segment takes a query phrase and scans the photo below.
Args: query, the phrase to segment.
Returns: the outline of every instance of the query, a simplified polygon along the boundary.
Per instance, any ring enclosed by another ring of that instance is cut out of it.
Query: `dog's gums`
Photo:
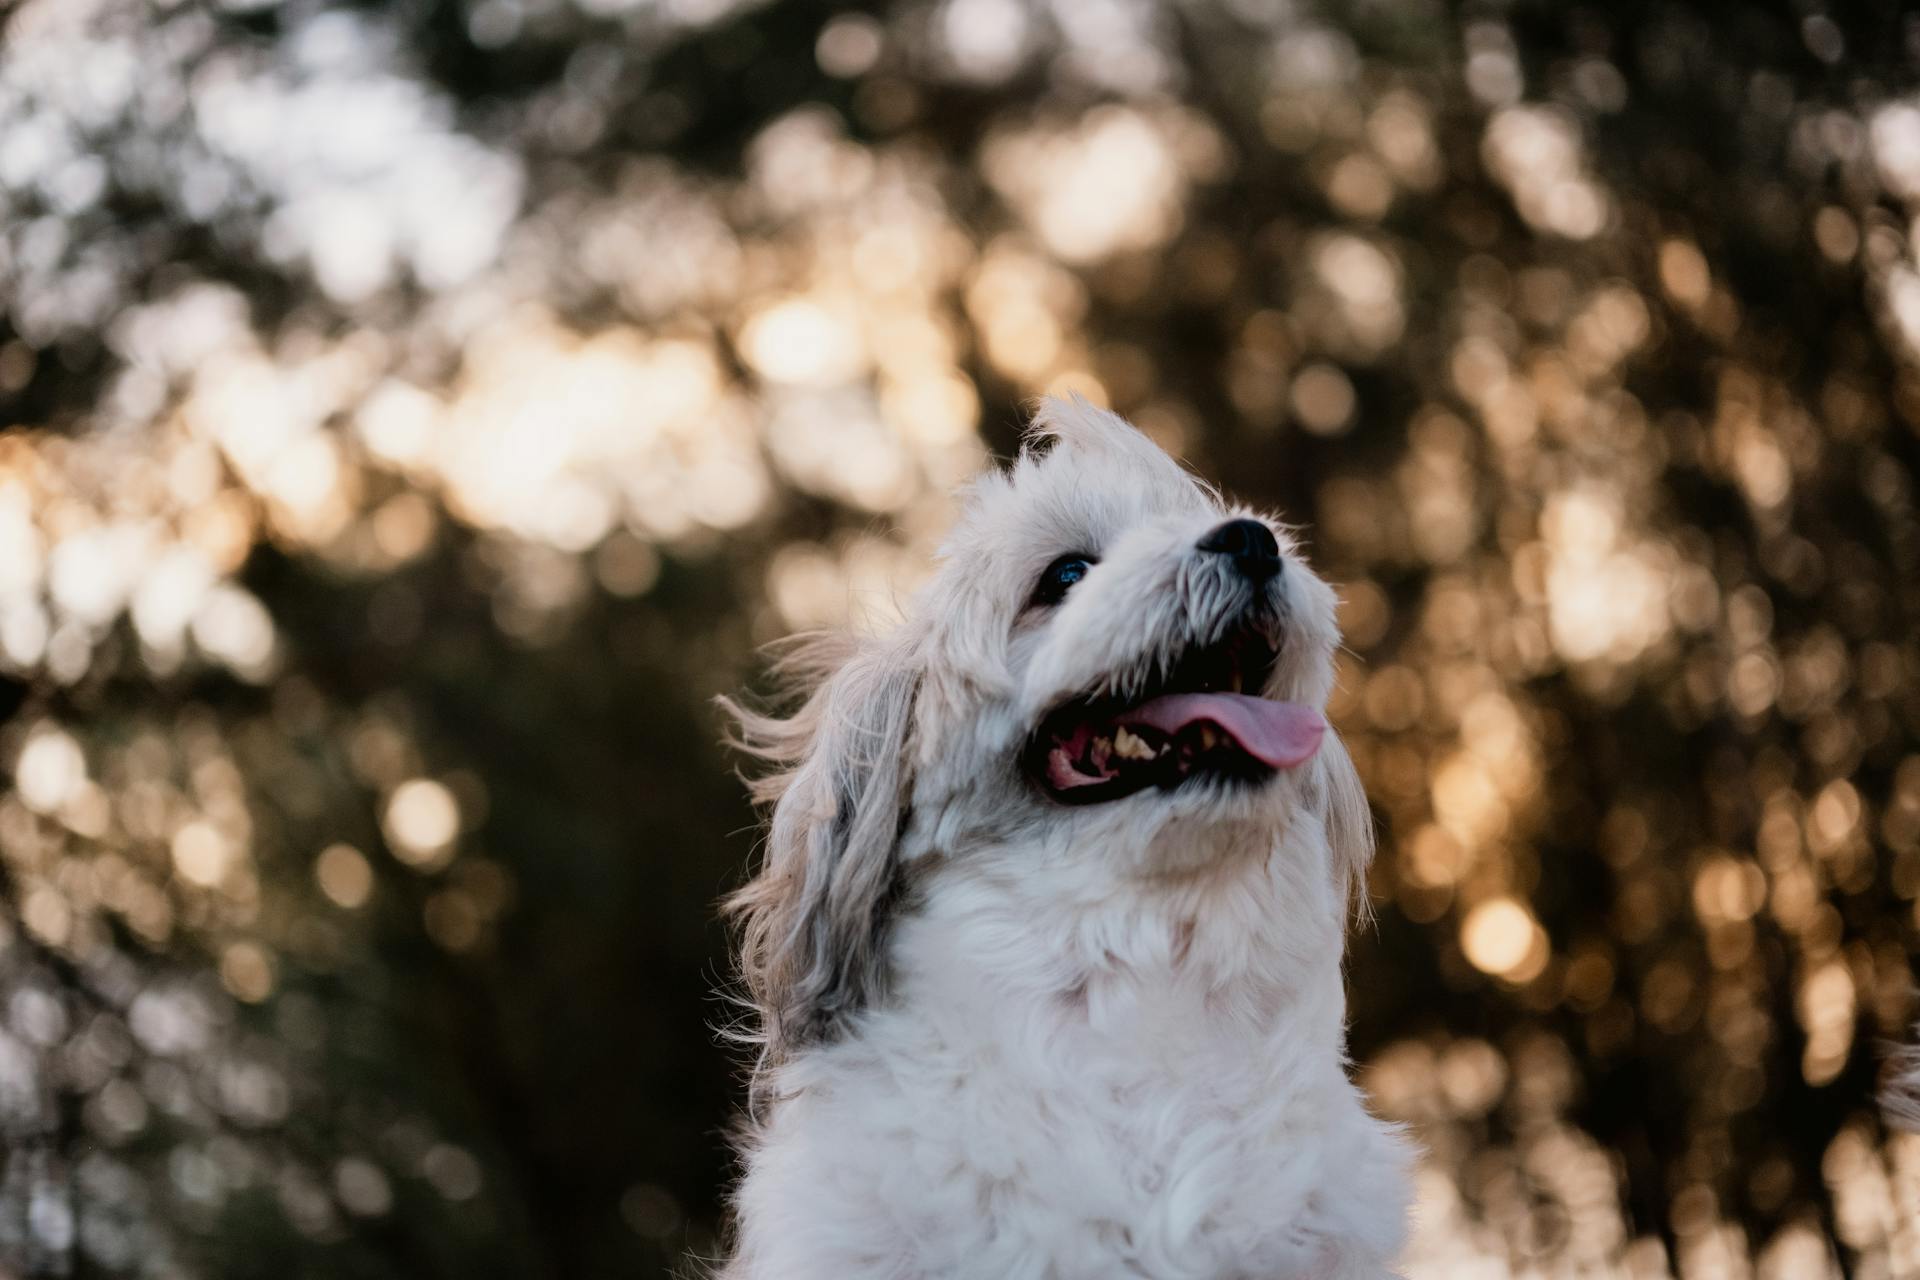
[[[1277,656],[1271,644],[1252,632],[1238,631],[1219,643],[1189,654],[1137,697],[1096,696],[1079,699],[1054,711],[1043,722],[1026,753],[1026,767],[1046,793],[1065,803],[1082,804],[1115,800],[1150,787],[1172,788],[1194,778],[1258,781],[1313,758],[1327,726],[1320,712],[1306,705],[1269,699],[1242,692],[1264,688]]]

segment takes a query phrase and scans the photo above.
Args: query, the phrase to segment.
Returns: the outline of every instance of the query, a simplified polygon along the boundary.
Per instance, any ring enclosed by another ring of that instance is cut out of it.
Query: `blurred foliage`
[[[542,1277],[656,1273],[716,1249],[736,1067],[719,1042],[726,949],[711,908],[751,856],[750,823],[707,700],[754,678],[754,645],[802,625],[883,622],[950,517],[949,488],[1013,442],[1029,396],[1075,389],[1118,408],[1214,478],[1299,520],[1343,595],[1350,650],[1336,707],[1382,819],[1378,926],[1355,944],[1353,1050],[1374,1097],[1429,1148],[1409,1276],[1892,1277],[1920,1274],[1920,1145],[1882,1132],[1870,1104],[1882,1048],[1909,1020],[1920,869],[1920,260],[1920,20],[1883,3],[1424,4],[1421,0],[906,0],[892,6],[690,0],[25,0],[0,22],[0,762],[0,1275]]]

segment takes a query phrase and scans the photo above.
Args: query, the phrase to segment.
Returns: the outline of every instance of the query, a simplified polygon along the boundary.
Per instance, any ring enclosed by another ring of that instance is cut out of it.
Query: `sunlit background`
[[[1355,943],[1353,1052],[1378,1106],[1424,1145],[1410,1280],[1557,1276],[1754,1280],[1920,1276],[1920,1138],[1889,1136],[1871,1106],[1884,1051],[1912,1015],[1920,866],[1920,23],[1894,4],[1335,0],[905,0],[888,6],[705,0],[24,0],[0,24],[0,1064],[0,1276],[556,1278],[666,1274],[715,1253],[739,1063],[717,1042],[726,942],[711,908],[752,856],[751,822],[708,699],[761,679],[754,646],[801,626],[883,626],[952,515],[950,487],[1011,446],[1030,396],[1072,390],[1120,410],[1208,475],[1304,524],[1315,561],[1342,586],[1348,644],[1334,713],[1360,760],[1383,834],[1375,927]]]

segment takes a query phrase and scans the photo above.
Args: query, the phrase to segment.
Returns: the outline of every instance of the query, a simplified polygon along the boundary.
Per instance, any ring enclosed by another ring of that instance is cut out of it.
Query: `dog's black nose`
[[[1261,521],[1249,518],[1229,520],[1212,530],[1196,544],[1199,550],[1219,553],[1231,557],[1240,573],[1256,582],[1265,582],[1279,575],[1282,565],[1278,543],[1272,531]]]

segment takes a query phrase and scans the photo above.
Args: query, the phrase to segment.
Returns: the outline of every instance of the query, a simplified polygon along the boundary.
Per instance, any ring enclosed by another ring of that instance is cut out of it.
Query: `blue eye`
[[[1035,586],[1030,603],[1035,605],[1048,606],[1058,604],[1066,595],[1073,585],[1085,577],[1095,562],[1094,558],[1083,553],[1070,553],[1059,557],[1050,563],[1040,576]]]

